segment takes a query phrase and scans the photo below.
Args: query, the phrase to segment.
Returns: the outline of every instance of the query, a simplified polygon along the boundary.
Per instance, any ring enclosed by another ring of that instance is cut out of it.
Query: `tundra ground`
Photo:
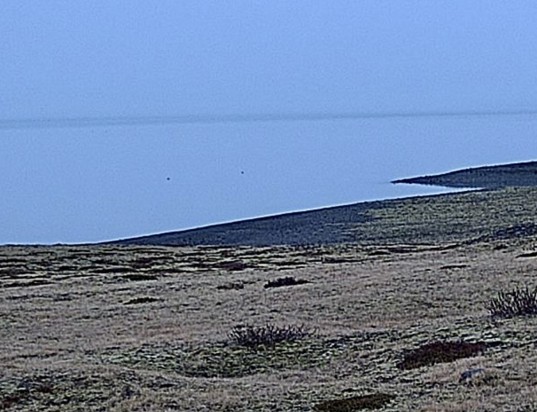
[[[343,400],[364,395],[385,394],[386,403],[368,405],[386,411],[537,411],[537,318],[492,319],[486,307],[498,291],[524,285],[536,286],[537,253],[534,236],[503,236],[467,242],[446,241],[427,244],[347,245],[297,247],[184,247],[112,246],[0,247],[0,410],[16,411],[352,411]],[[313,333],[303,339],[257,348],[242,347],[229,340],[232,328],[243,325],[302,325]],[[469,357],[407,369],[399,367],[410,350],[434,341],[481,343],[485,349]],[[472,368],[484,368],[485,378],[472,383],[459,382],[460,373]],[[306,281],[279,287],[264,287],[283,276]]]

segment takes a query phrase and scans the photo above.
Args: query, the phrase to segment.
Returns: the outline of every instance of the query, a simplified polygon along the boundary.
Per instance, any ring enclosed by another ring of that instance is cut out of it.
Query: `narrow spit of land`
[[[469,168],[441,174],[422,176],[395,180],[391,183],[419,184],[459,188],[490,188],[494,189],[506,187],[537,187],[537,161],[525,162],[498,165]]]

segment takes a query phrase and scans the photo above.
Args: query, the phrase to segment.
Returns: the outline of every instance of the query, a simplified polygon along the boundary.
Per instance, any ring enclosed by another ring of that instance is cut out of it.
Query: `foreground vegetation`
[[[4,368],[0,381],[0,405],[3,410],[18,411],[352,411],[366,408],[387,411],[537,411],[534,343],[537,339],[537,320],[532,316],[493,317],[489,309],[498,292],[533,284],[537,261],[534,251],[535,237],[530,237],[462,244],[427,245],[234,248],[98,247],[5,247],[0,250],[0,281],[2,289],[0,304],[0,360]]]

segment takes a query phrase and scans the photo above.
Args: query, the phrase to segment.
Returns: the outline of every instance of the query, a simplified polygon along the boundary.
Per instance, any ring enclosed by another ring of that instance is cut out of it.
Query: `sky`
[[[537,3],[533,1],[438,0],[282,1],[210,1],[202,0],[160,1],[3,0],[0,6],[0,210],[0,243],[90,242],[179,229],[249,217],[406,194],[409,189],[389,188],[389,179],[476,165],[533,159],[537,112]]]

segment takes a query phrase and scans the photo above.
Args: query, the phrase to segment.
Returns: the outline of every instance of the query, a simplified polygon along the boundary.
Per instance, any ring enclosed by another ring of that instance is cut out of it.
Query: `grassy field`
[[[510,189],[494,192],[478,192],[380,202],[362,210],[361,222],[350,221],[343,227],[333,222],[321,230],[346,234],[347,244],[272,246],[208,246],[186,247],[119,245],[58,246],[52,247],[8,246],[0,248],[0,411],[356,411],[366,407],[387,411],[537,411],[537,317],[493,318],[486,306],[501,291],[524,285],[537,286],[536,192],[530,189]],[[238,344],[231,333],[247,326],[301,327],[307,334],[294,340],[252,347]],[[434,343],[472,348],[460,359],[445,359],[448,349],[429,355],[415,350]],[[462,373],[472,369],[484,371],[476,380],[459,381]],[[273,287],[282,278],[294,278],[287,286]]]

